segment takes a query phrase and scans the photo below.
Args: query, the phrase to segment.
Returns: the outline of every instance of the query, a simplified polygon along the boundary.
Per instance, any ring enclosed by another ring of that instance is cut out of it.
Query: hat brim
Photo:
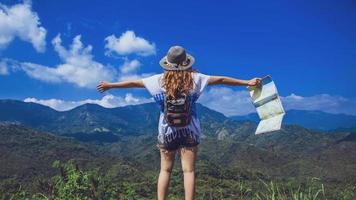
[[[186,65],[183,65],[181,64],[177,66],[173,66],[168,62],[167,61],[167,56],[165,56],[161,59],[159,63],[165,70],[174,71],[185,70],[190,69],[195,62],[195,61],[194,57],[187,53],[186,52],[187,60],[190,62]]]

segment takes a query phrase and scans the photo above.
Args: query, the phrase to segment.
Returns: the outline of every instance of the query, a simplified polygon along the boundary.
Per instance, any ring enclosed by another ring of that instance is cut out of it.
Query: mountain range
[[[339,131],[356,131],[356,116],[343,114],[333,114],[320,111],[306,110],[287,110],[285,116],[283,120],[283,124],[295,124],[311,129],[322,131],[334,132]],[[234,116],[230,117],[231,119],[240,120],[244,121],[245,120],[256,122],[260,122],[257,113],[251,113],[251,114],[240,116]]]
[[[8,99],[2,99],[0,102],[0,121],[16,122],[36,128],[40,130],[46,131],[61,135],[65,135],[88,141],[99,139],[103,141],[115,141],[118,135],[138,135],[148,133],[155,134],[157,130],[159,111],[155,103],[150,103],[130,106],[111,108],[105,108],[96,104],[84,104],[68,111],[57,111],[47,106],[34,103]],[[298,125],[309,129],[327,132],[346,132],[355,131],[356,123],[356,116],[341,114],[332,114],[319,111],[290,110],[286,113],[283,124]],[[254,130],[259,120],[256,113],[243,116],[239,116],[227,117],[220,113],[210,109],[200,104],[197,104],[197,109],[202,125],[203,133],[203,137],[208,136],[215,135],[220,139],[230,136],[237,132],[241,132],[241,129],[247,129],[243,132]],[[239,137],[243,136],[239,133]]]
[[[33,181],[52,175],[51,164],[54,160],[76,160],[89,168],[99,168],[108,173],[116,174],[128,167],[135,172],[138,178],[143,176],[142,172],[158,170],[160,156],[155,146],[156,141],[159,110],[156,104],[152,103],[114,108],[105,108],[95,104],[85,104],[68,111],[58,111],[43,105],[13,100],[0,100],[0,160],[1,164],[0,179],[5,188],[15,182],[28,184],[29,188],[33,187]],[[318,177],[329,183],[356,184],[356,159],[353,154],[356,150],[356,132],[350,131],[332,131],[327,134],[319,129],[315,130],[295,124],[283,124],[281,130],[261,135],[254,135],[257,124],[252,118],[230,118],[197,103],[197,109],[202,129],[202,139],[198,156],[198,170],[206,176],[219,180],[223,177],[229,180],[244,179],[248,180],[261,179],[281,179],[311,177]],[[322,116],[320,120],[331,119],[332,114],[298,111],[287,112],[286,118],[291,113],[295,116],[299,115],[304,116],[303,122],[308,121],[307,116],[314,116],[311,121],[316,120],[318,116]],[[341,121],[352,118],[344,117]],[[116,178],[120,183],[121,177]]]

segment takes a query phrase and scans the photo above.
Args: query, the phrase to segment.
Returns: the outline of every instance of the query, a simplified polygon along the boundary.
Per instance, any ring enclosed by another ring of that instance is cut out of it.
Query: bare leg
[[[166,151],[161,149],[160,151],[161,159],[161,167],[158,181],[157,188],[157,199],[160,200],[164,200],[167,198],[167,194],[170,178],[174,163],[176,151],[164,152]]]
[[[181,148],[180,153],[181,151],[181,159],[182,169],[184,176],[184,182],[185,196],[185,200],[193,200],[195,197],[195,163],[197,155],[198,146],[194,146],[196,147],[191,147]]]

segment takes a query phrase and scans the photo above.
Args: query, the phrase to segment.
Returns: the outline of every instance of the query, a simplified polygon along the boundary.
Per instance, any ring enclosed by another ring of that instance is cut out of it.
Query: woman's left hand
[[[248,86],[252,86],[259,87],[261,86],[261,78],[254,78],[250,80],[249,80],[247,84]]]

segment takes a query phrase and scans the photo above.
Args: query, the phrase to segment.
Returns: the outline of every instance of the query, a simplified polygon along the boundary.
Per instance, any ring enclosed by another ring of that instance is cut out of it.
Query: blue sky
[[[356,115],[355,69],[356,65],[356,3],[352,1],[222,1],[215,2],[199,1],[93,1],[48,1],[44,0],[22,1],[0,0],[0,99],[15,99],[38,102],[60,110],[65,110],[86,102],[96,103],[108,107],[112,107],[146,102],[150,101],[148,93],[142,89],[133,89],[113,90],[100,95],[95,89],[95,83],[101,80],[117,81],[143,77],[162,72],[158,62],[170,46],[178,44],[184,46],[196,59],[195,68],[203,73],[211,75],[225,75],[243,79],[248,79],[270,74],[276,83],[286,109],[320,110],[332,113],[343,113]],[[202,104],[228,115],[239,115],[254,112],[244,87],[209,87],[201,99]]]

